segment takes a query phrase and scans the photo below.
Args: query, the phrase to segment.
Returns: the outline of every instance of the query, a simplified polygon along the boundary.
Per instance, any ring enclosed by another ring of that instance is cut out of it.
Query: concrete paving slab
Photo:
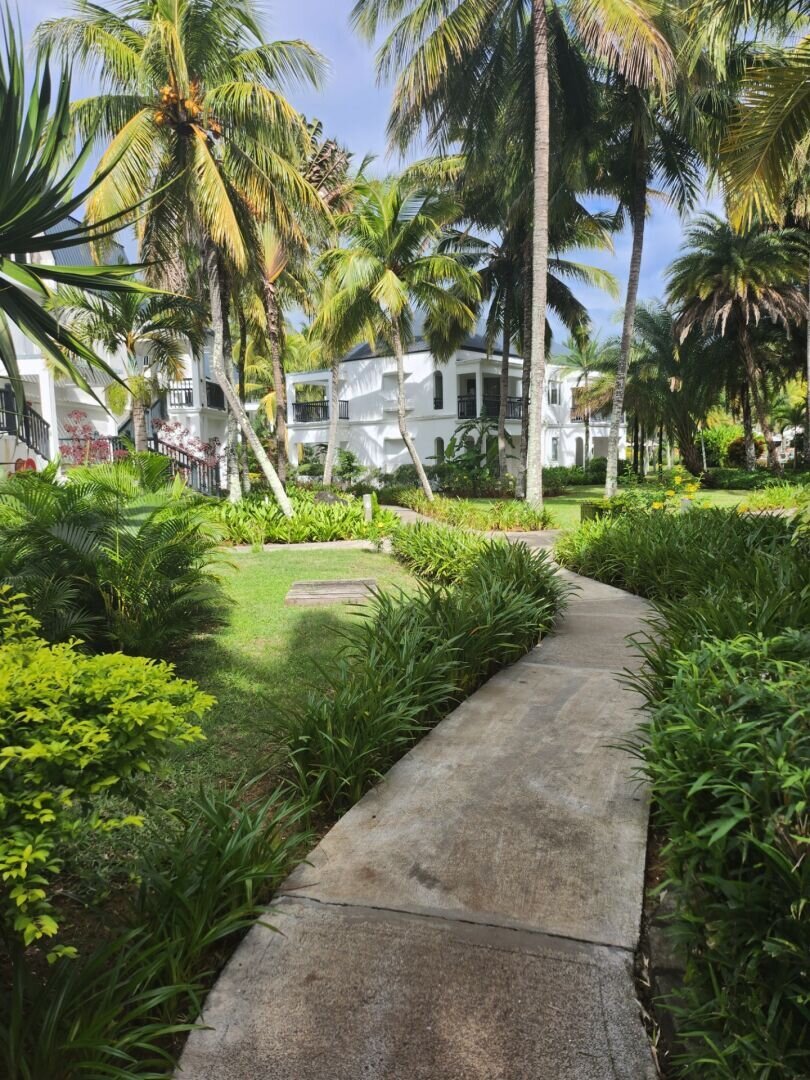
[[[620,672],[624,669],[635,670],[641,667],[642,658],[627,647],[627,637],[644,629],[637,614],[595,614],[591,612],[580,612],[576,603],[572,603],[569,611],[555,628],[554,634],[544,641],[529,657],[529,662],[540,665],[553,665],[581,669],[596,669],[611,672]]]
[[[632,779],[633,760],[615,747],[637,727],[639,701],[614,673],[634,662],[624,637],[642,628],[649,606],[617,590],[565,574],[578,591],[554,636],[486,684],[427,736],[323,838],[307,863],[294,871],[268,916],[281,933],[255,928],[240,946],[207,1000],[204,1020],[213,1030],[192,1033],[181,1061],[181,1080],[641,1080],[656,1076],[634,994],[632,959],[639,933],[648,811],[645,791]]]
[[[631,776],[628,755],[612,746],[637,726],[639,701],[606,673],[549,668],[538,680],[537,669],[522,661],[493,678],[397,764],[381,783],[335,825],[284,885],[284,891],[322,900],[388,907],[522,927],[633,949],[638,935],[648,808],[644,792]]]
[[[213,1029],[192,1034],[182,1061],[181,1080],[642,1080],[653,1080],[655,1074],[645,1041],[639,1038],[638,1009],[633,998],[630,955],[538,935],[356,908],[342,908],[288,900],[272,907],[268,917],[281,933],[255,927],[240,946],[207,1000],[203,1021]]]

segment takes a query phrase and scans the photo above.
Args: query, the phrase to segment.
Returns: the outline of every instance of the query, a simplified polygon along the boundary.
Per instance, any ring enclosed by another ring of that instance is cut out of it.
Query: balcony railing
[[[206,495],[219,495],[221,490],[219,465],[197,459],[186,452],[153,436],[148,441],[148,447],[153,452],[169,458],[172,474],[181,475],[193,490]]]
[[[463,395],[458,397],[458,418],[463,420],[476,419],[479,415],[476,409],[476,395]],[[506,402],[506,420],[520,420],[522,416],[522,397],[507,397]],[[489,418],[497,418],[499,411],[500,399],[496,396],[484,395],[482,402],[482,414]]]
[[[23,407],[21,416],[17,410],[16,398],[10,384],[0,388],[0,434],[7,434],[17,438],[42,458],[48,460],[50,456],[50,426],[43,417],[26,403]]]
[[[193,381],[190,377],[186,379],[172,381],[169,385],[169,403],[171,407],[178,408],[189,408],[193,407]]]
[[[210,380],[206,380],[205,384],[206,390],[206,404],[209,408],[221,410],[225,410],[226,406],[224,392],[219,384]]]
[[[329,421],[329,401],[317,401],[315,402],[293,402],[293,418],[295,423],[323,423]],[[340,400],[338,404],[338,418],[342,420],[349,420],[349,400]]]

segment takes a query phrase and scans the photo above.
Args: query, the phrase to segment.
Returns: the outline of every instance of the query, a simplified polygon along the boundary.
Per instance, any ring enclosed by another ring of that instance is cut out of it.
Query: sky
[[[354,153],[357,161],[367,154],[375,154],[377,171],[395,171],[401,160],[388,154],[385,131],[391,97],[391,85],[379,85],[375,73],[374,48],[358,37],[349,25],[349,16],[354,0],[267,0],[262,4],[269,39],[303,39],[319,50],[328,61],[328,73],[321,90],[303,89],[289,93],[291,100],[307,117],[321,119],[326,134],[337,139]],[[640,293],[640,299],[662,298],[665,287],[665,271],[680,246],[683,224],[674,210],[657,202],[646,226]],[[594,329],[604,337],[620,331],[621,304],[600,290],[575,286],[576,293],[589,309]],[[624,297],[631,240],[629,229],[614,238],[614,252],[586,253],[574,257],[612,271]],[[52,0],[18,0],[24,36],[28,39],[39,21],[68,13],[69,3]],[[86,78],[74,77],[74,97],[93,91]],[[563,338],[555,326],[557,347]]]

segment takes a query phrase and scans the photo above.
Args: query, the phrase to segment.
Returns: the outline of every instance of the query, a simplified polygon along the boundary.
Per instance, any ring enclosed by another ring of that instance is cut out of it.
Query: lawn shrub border
[[[493,674],[528,651],[551,626],[567,595],[547,552],[472,535],[463,530],[421,523],[400,528],[393,537],[393,553],[421,580],[415,593],[378,593],[355,625],[346,630],[344,653],[326,676],[326,689],[311,692],[287,720],[289,756],[296,787],[311,806],[338,815],[351,807],[418,738]]]

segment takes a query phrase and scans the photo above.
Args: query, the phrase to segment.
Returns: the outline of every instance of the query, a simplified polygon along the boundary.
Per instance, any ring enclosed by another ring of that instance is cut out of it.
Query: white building
[[[105,393],[112,378],[86,365],[79,365],[94,394],[81,390],[67,378],[57,376],[37,345],[12,326],[12,334],[25,396],[22,410],[18,409],[11,387],[0,368],[0,471],[9,472],[22,468],[40,468],[60,454],[66,462],[106,460],[122,447],[121,437],[132,437],[130,412],[116,417],[105,405]],[[199,359],[187,353],[183,378],[168,385],[163,393],[157,395],[146,420],[152,448],[169,455],[180,467],[193,469],[193,477],[206,491],[219,486],[219,479],[196,467],[199,443],[224,443],[226,426],[224,397],[210,370],[210,349],[206,349]],[[92,256],[88,245],[78,245],[38,257],[58,265],[92,265]],[[99,353],[122,378],[127,372],[123,358]],[[158,420],[175,421],[173,433],[163,437],[153,423]],[[118,249],[112,259],[124,260],[123,249]]]
[[[421,338],[414,339],[405,356],[407,425],[421,459],[428,465],[441,460],[458,423],[484,414],[497,419],[500,394],[500,355],[488,355],[483,338],[473,335],[446,364],[438,364]],[[339,364],[337,377],[339,402],[338,447],[354,452],[362,464],[389,473],[411,460],[398,429],[396,359],[363,345],[354,349]],[[544,409],[545,430],[544,465],[582,465],[585,451],[584,413],[577,405],[577,378],[549,364]],[[327,446],[332,373],[325,371],[287,374],[289,449],[291,461],[301,461],[306,450]],[[515,354],[511,358],[507,404],[507,430],[514,444],[510,454],[510,471],[516,471],[520,440],[522,405],[522,358]],[[591,458],[607,455],[609,416],[601,412],[590,417]],[[621,430],[619,456],[624,456],[625,428]]]

